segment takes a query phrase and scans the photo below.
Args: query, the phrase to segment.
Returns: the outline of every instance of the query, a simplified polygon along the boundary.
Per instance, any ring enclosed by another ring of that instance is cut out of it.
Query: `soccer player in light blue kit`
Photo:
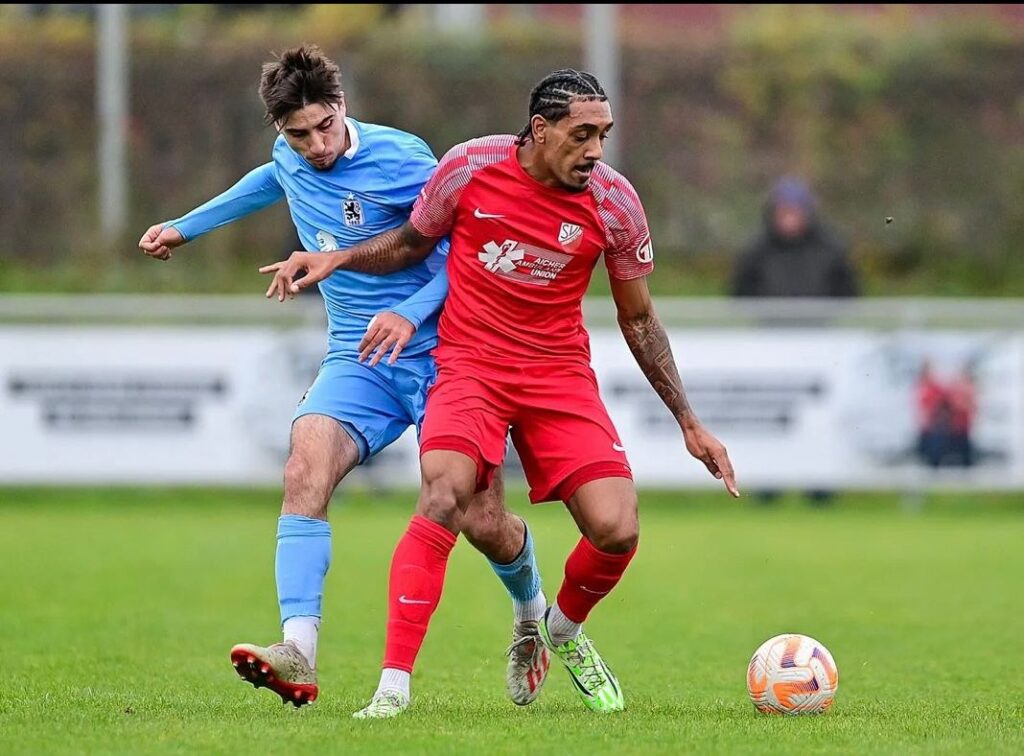
[[[433,384],[437,318],[448,289],[444,266],[447,248],[440,245],[424,263],[385,277],[340,271],[320,283],[329,319],[329,352],[296,412],[291,431],[291,448],[284,472],[284,500],[277,534],[276,577],[284,640],[268,647],[240,643],[230,651],[237,673],[256,687],[268,687],[298,707],[317,698],[316,657],[323,584],[331,559],[331,528],[327,520],[328,502],[336,486],[351,469],[393,442],[410,426],[421,427],[428,388]],[[138,244],[146,254],[161,260],[171,259],[173,248],[285,198],[303,246],[311,252],[346,248],[406,222],[415,200],[437,163],[424,141],[403,131],[348,119],[337,66],[314,45],[288,50],[263,67],[260,90],[268,121],[278,129],[271,162],[254,169],[232,188],[180,218],[150,227]],[[537,697],[550,661],[536,629],[546,607],[530,536],[524,521],[504,509],[500,481],[485,492],[461,522],[462,532],[487,558],[512,597],[515,617],[506,681],[512,701],[523,706]],[[375,698],[393,709],[406,707],[410,699],[410,670],[386,670]],[[373,319],[398,335],[366,361],[361,359],[359,343]],[[409,606],[410,613],[422,612],[423,607]]]

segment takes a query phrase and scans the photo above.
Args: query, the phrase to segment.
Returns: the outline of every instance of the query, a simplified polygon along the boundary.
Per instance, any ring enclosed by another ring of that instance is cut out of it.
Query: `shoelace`
[[[374,697],[369,706],[368,709],[375,712],[387,707],[394,708],[400,708],[405,702],[404,697],[396,693],[386,692]]]
[[[308,678],[315,675],[315,671],[310,667],[309,662],[298,647],[291,640],[271,645],[281,657],[277,665],[279,669],[278,675],[282,673],[292,677]]]
[[[538,636],[525,635],[513,641],[511,645],[506,650],[505,655],[510,656],[530,642],[534,642],[535,646],[540,643]]]
[[[278,648],[280,653],[288,657],[305,661],[305,657],[297,646],[293,641],[286,641],[278,643],[272,645],[271,648]]]
[[[580,670],[580,676],[586,687],[591,690],[605,685],[608,681],[603,668],[597,661],[597,656],[593,649],[591,640],[587,638],[586,640],[577,644],[567,655],[571,663]]]
[[[541,643],[540,637],[537,631],[537,622],[532,622],[524,621],[515,627],[513,641],[505,652],[505,656],[510,656],[531,641],[535,643],[535,650]],[[521,636],[516,639],[515,635]]]

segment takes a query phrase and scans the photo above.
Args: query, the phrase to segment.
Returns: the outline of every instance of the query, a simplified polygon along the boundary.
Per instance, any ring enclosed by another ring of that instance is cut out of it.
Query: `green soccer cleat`
[[[587,707],[594,712],[610,713],[624,710],[624,698],[616,678],[610,669],[604,662],[591,641],[582,630],[575,639],[566,642],[559,646],[554,644],[547,626],[548,616],[546,612],[539,625],[540,636],[551,653],[561,661],[567,669],[574,686]]]
[[[410,699],[398,691],[387,690],[377,692],[369,704],[364,708],[352,714],[354,719],[385,719],[397,716],[406,710],[410,704]]]
[[[292,703],[296,708],[315,701],[318,695],[318,688],[316,674],[301,651],[291,641],[264,647],[248,644],[238,644],[231,649],[230,655],[233,666],[241,678],[257,688],[266,687],[279,695],[284,703]]]

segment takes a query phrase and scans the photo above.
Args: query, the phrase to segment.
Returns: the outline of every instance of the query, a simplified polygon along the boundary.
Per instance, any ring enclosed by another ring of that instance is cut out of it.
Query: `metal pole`
[[[472,38],[477,38],[483,35],[486,23],[485,4],[436,4],[434,17],[437,30],[442,34]]]
[[[614,167],[618,167],[624,135],[621,124],[621,115],[625,113],[625,104],[622,100],[620,82],[621,78],[618,36],[618,4],[586,4],[584,36],[585,42],[584,60],[586,70],[594,74],[602,85],[611,105],[613,117],[617,112],[620,116],[616,125],[605,145],[603,161]]]
[[[125,230],[127,218],[127,171],[126,156],[128,84],[126,41],[126,16],[129,5],[97,4],[97,84],[96,97],[99,125],[98,159],[100,228],[104,239],[114,240]]]

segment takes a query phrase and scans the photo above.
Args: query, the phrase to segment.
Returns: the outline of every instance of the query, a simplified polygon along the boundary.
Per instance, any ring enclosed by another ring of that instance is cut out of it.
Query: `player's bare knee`
[[[639,532],[637,527],[623,524],[617,527],[592,531],[587,537],[599,551],[611,554],[622,554],[630,552],[637,546],[639,538]]]
[[[585,530],[586,536],[597,549],[606,553],[627,553],[637,546],[639,538],[639,524],[635,506],[624,506],[616,508],[610,508],[590,517]]]
[[[605,553],[612,554],[624,554],[630,552],[637,546],[639,538],[638,530],[621,529],[621,530],[599,534],[596,538],[591,538],[593,545],[599,550]]]
[[[459,493],[454,480],[451,476],[444,473],[434,475],[424,475],[422,488],[419,502],[417,506],[417,513],[457,533],[462,523],[462,515],[459,504]]]
[[[284,486],[286,494],[291,493],[299,493],[309,486],[313,465],[301,454],[293,453],[288,456],[284,469]]]
[[[284,471],[284,497],[282,514],[299,515],[319,519],[325,519],[330,492],[325,490],[324,475],[302,454],[292,453],[287,460]]]

